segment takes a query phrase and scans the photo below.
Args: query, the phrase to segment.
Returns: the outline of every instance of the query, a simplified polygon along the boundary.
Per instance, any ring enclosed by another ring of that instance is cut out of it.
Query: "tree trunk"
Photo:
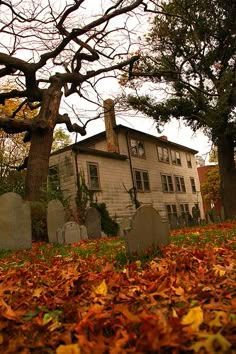
[[[234,156],[234,137],[230,135],[224,135],[219,138],[217,146],[218,148],[218,155],[219,167],[221,183],[221,196],[224,209],[224,213],[225,219],[236,219],[236,170]]]
[[[62,93],[61,90],[61,86],[56,83],[52,83],[48,90],[44,91],[41,109],[37,119],[36,125],[31,134],[31,145],[28,159],[26,181],[26,199],[32,201],[39,201],[43,188],[46,188],[49,160],[53,139],[53,133],[56,123],[59,110]],[[44,130],[41,126],[45,126]]]

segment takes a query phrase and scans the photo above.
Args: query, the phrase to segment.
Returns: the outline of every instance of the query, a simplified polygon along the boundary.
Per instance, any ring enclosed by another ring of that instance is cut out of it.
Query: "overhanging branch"
[[[85,127],[80,126],[77,124],[76,123],[72,124],[70,119],[68,114],[58,115],[57,120],[57,124],[66,124],[68,132],[74,132],[78,133],[82,136],[85,136],[86,134],[86,132]]]

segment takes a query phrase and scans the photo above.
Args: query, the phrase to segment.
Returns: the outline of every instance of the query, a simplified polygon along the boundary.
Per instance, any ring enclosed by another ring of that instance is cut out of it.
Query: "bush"
[[[119,227],[118,223],[115,222],[110,216],[105,203],[91,203],[91,206],[94,207],[100,212],[101,216],[101,227],[105,234],[109,236],[116,236],[118,235]]]

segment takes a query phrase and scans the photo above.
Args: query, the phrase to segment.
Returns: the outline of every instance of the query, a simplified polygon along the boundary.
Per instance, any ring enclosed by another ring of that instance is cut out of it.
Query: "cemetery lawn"
[[[178,230],[171,233],[170,244],[160,250],[151,251],[139,258],[127,256],[124,240],[120,238],[111,238],[81,242],[77,244],[62,246],[43,243],[34,243],[30,251],[0,252],[0,353],[28,354],[32,353],[49,354],[84,354],[169,353],[235,353],[236,343],[236,256],[236,222],[218,224],[203,227]]]

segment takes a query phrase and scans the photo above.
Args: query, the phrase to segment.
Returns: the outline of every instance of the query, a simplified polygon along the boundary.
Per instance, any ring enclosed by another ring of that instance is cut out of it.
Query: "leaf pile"
[[[60,247],[39,243],[34,244],[32,250],[6,254],[0,261],[0,352],[25,354],[34,353],[78,354],[97,353],[123,354],[129,353],[232,353],[236,345],[235,327],[236,323],[236,262],[234,249],[236,237],[236,223],[215,226],[211,229],[207,228],[189,229],[183,242],[183,229],[173,233],[170,245],[162,249],[162,257],[154,257],[145,262],[138,260],[131,262],[127,257],[127,262],[121,265],[117,260],[117,255],[124,251],[124,242],[119,239],[110,239],[87,242],[70,246]],[[204,233],[208,233],[209,243],[202,242]],[[178,235],[181,235],[182,245],[177,244]],[[196,245],[189,244],[192,235]]]

